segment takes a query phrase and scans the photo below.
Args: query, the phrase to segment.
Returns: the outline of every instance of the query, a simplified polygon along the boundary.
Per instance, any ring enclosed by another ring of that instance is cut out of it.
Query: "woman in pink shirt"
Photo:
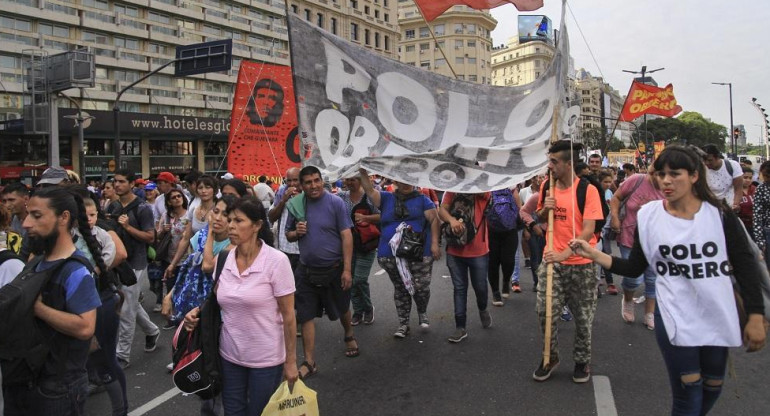
[[[229,222],[228,235],[232,244],[236,246],[227,256],[215,290],[222,313],[222,331],[220,337],[220,354],[222,359],[223,407],[226,415],[259,416],[284,376],[291,384],[298,379],[296,357],[296,324],[294,312],[294,279],[291,267],[286,255],[270,246],[273,237],[267,225],[266,214],[262,203],[252,196],[237,200],[228,214]],[[188,314],[185,320],[192,325],[198,324],[198,308]]]

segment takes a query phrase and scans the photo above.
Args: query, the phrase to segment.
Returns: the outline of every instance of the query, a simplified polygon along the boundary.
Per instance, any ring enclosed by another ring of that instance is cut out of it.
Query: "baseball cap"
[[[153,182],[149,182],[149,180],[145,185],[144,189],[147,191],[155,190],[157,189],[157,185]]]
[[[228,172],[221,176],[222,179],[229,180],[234,179],[234,175],[232,173]]]
[[[51,166],[43,172],[40,180],[37,184],[39,185],[44,184],[49,184],[56,185],[60,184],[64,180],[68,180],[69,178],[67,171],[63,168],[59,166]]]
[[[135,184],[138,185],[145,185],[149,182],[147,180],[140,178],[139,178],[135,180]]]
[[[156,179],[156,182],[161,181],[163,181],[168,182],[173,184],[176,183],[176,179],[174,175],[169,172],[165,171],[159,173]]]

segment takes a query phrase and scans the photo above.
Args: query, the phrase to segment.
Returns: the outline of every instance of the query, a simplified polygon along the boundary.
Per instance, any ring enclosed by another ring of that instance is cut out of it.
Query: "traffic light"
[[[733,135],[736,139],[740,137],[741,133],[740,129],[736,128],[735,128],[733,132]]]

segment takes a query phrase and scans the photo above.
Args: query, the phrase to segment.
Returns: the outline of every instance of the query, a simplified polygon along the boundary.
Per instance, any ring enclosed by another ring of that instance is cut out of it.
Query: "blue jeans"
[[[545,246],[545,240],[544,236],[538,236],[533,233],[530,233],[530,238],[528,242],[530,249],[530,261],[531,269],[533,277],[534,286],[537,287],[538,281],[537,272],[538,268],[542,262],[542,259]]]
[[[724,347],[705,346],[697,347],[679,347],[671,344],[659,311],[656,307],[655,318],[655,326],[656,338],[667,368],[673,397],[672,416],[695,416],[706,415],[715,404],[721,393],[721,385],[715,386],[709,386],[706,381],[723,381],[728,355],[728,348]],[[691,374],[700,374],[700,380],[690,383],[684,383],[680,377]]]
[[[85,374],[73,382],[64,383],[56,379],[56,377],[39,381],[38,386],[31,388],[24,386],[16,386],[4,388],[5,410],[5,416],[26,416],[33,415],[56,416],[76,416],[83,415],[87,393],[88,378]]]
[[[476,295],[477,304],[479,311],[483,311],[487,309],[488,295],[487,276],[488,268],[488,255],[484,255],[479,257],[460,257],[447,254],[446,259],[447,265],[449,269],[454,289],[454,310],[456,325],[457,328],[466,328],[467,308],[468,280],[470,274],[470,282]]]
[[[623,277],[622,284],[622,288],[626,291],[635,291],[641,284],[643,280],[645,284],[645,297],[648,299],[656,299],[655,284],[657,276],[652,268],[648,267],[643,274],[635,278],[627,277]],[[627,259],[631,252],[631,248],[619,245],[620,253],[622,258]]]
[[[264,368],[248,368],[230,362],[222,358],[222,365],[223,386],[222,399],[225,416],[260,416],[270,398],[280,384],[283,372],[283,365]]]

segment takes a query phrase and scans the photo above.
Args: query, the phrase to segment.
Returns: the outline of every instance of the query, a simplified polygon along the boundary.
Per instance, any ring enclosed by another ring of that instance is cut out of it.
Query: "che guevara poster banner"
[[[288,168],[300,165],[299,146],[297,138],[297,121],[291,67],[285,66],[243,61],[240,67],[231,116],[231,125],[227,155],[229,171],[237,177],[254,185],[260,175],[264,175],[276,182],[280,181]]]
[[[545,169],[547,164],[546,152],[553,131],[565,138],[579,113],[579,107],[568,108],[565,103],[568,50],[567,32],[562,24],[561,37],[553,63],[534,83],[516,87],[499,87],[456,80],[389,59],[317,28],[290,13],[290,39],[303,154],[303,163],[319,167],[328,180],[355,175],[359,168],[405,183],[439,190],[472,193],[510,187]],[[560,121],[554,131],[554,118]]]

